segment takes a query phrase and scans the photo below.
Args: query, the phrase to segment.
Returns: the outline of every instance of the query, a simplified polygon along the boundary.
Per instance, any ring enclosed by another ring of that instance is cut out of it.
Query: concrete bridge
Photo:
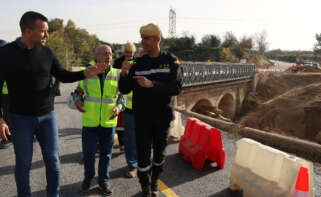
[[[211,111],[216,111],[226,118],[233,120],[236,115],[241,111],[243,102],[247,94],[252,88],[252,82],[255,71],[255,64],[212,63],[182,62],[181,65],[183,68],[183,91],[175,98],[174,107],[181,110],[193,111],[196,109],[204,108],[208,109],[211,108]],[[175,119],[172,124],[171,135],[176,138],[183,134],[178,131],[182,131],[182,127],[180,113],[175,112]]]
[[[294,154],[313,161],[321,162],[321,148],[320,144],[281,135],[252,128],[244,127],[240,126],[236,123],[221,120],[209,117],[208,113],[205,115],[198,113],[193,113],[194,109],[201,109],[209,111],[213,111],[217,110],[223,116],[232,120],[241,111],[244,100],[249,91],[254,90],[255,82],[254,76],[255,72],[255,65],[247,64],[193,63],[188,63],[182,62],[184,72],[183,83],[183,91],[175,98],[174,105],[177,111],[175,111],[175,120],[171,123],[170,135],[177,139],[184,133],[183,120],[182,122],[181,113],[189,117],[195,117],[223,131],[228,131],[232,133],[236,133],[241,136],[253,139],[266,145],[268,145],[283,151]]]
[[[255,65],[251,64],[203,63],[198,63],[182,62],[183,72],[183,91],[176,98],[175,107],[185,110],[192,110],[204,106],[210,106],[220,111],[223,116],[233,120],[236,114],[240,112],[242,108],[242,104],[246,95],[252,89],[252,81],[255,70]]]

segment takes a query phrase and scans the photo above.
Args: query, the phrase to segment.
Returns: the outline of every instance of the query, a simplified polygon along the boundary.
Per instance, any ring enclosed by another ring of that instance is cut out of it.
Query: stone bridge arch
[[[222,116],[223,116],[232,120],[234,119],[236,111],[236,95],[235,95],[232,93],[224,93],[226,94],[222,94],[217,101],[217,103],[216,105],[218,109],[222,111]]]
[[[203,98],[199,100],[192,106],[191,111],[195,111],[194,112],[200,109],[202,110],[203,109],[207,107],[215,107],[209,99],[207,99]]]
[[[251,86],[252,79],[245,79],[245,80],[223,83],[216,84],[205,86],[200,86],[189,88],[185,88],[177,97],[175,106],[182,110],[193,111],[196,107],[204,105],[209,106],[217,111],[221,111],[221,115],[232,120],[239,114],[242,108],[243,102],[247,93],[251,90],[252,84]],[[206,110],[210,112],[210,109]]]

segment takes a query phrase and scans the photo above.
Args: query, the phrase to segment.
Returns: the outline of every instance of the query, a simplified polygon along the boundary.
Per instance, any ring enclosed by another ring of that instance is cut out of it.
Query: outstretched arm
[[[55,77],[60,81],[65,83],[69,83],[85,79],[85,78],[89,78],[101,73],[102,73],[107,69],[107,65],[106,64],[100,63],[96,65],[88,67],[86,70],[82,71],[74,72],[68,71],[62,67],[56,55],[52,52],[53,56],[52,68],[51,72],[54,77]]]

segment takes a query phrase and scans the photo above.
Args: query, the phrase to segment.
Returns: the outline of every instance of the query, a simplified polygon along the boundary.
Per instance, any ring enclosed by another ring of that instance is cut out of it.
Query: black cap
[[[0,47],[2,47],[6,45],[8,43],[4,40],[0,40]]]

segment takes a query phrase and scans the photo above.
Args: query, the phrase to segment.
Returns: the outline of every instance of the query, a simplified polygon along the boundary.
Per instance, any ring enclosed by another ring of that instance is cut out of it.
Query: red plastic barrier
[[[221,132],[217,129],[216,129],[205,123],[195,118],[189,118],[186,124],[184,134],[180,139],[179,148],[179,154],[182,154],[185,160],[191,162],[193,167],[199,169],[203,168],[206,159],[209,159],[211,161],[216,162],[219,168],[225,168],[226,153],[222,145]]]

